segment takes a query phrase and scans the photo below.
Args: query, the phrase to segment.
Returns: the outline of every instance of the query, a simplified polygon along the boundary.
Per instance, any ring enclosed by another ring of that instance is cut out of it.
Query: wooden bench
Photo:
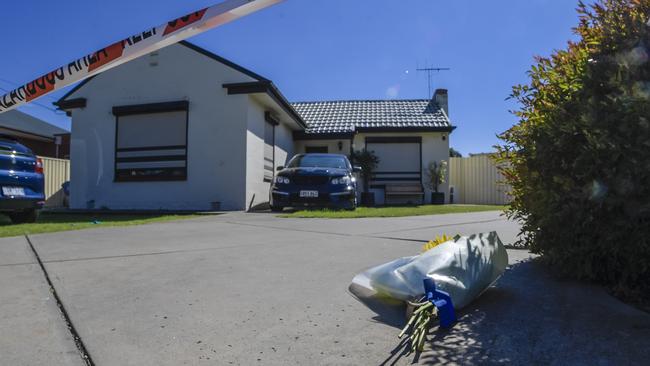
[[[385,198],[384,199],[385,203],[387,203],[387,198],[391,196],[419,196],[423,204],[424,202],[424,191],[422,185],[419,183],[390,183],[385,186],[384,194]]]

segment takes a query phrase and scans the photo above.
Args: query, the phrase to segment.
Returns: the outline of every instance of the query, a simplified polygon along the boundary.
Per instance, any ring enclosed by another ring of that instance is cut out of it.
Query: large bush
[[[521,220],[523,224],[521,242],[540,254],[561,273],[607,284],[624,295],[650,294],[650,0],[601,0],[592,6],[578,5],[579,24],[574,30],[579,39],[562,50],[556,51],[548,58],[538,57],[529,72],[529,84],[514,86],[512,96],[521,106],[515,113],[520,122],[501,135],[504,144],[498,147],[500,159],[509,163],[504,172],[513,189],[513,202],[508,212],[510,216]]]

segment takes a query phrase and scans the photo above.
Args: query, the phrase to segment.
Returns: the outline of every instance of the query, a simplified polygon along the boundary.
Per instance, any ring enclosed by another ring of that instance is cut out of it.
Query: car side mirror
[[[353,166],[353,172],[361,172],[364,170],[359,166]]]
[[[277,166],[276,169],[276,171],[280,171],[284,169],[284,166]]]

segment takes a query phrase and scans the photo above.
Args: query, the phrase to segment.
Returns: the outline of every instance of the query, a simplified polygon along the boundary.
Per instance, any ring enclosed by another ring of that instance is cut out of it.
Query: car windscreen
[[[291,168],[314,167],[321,168],[349,169],[346,159],[344,157],[336,156],[322,156],[304,155],[300,155],[295,157],[289,162],[288,167]]]
[[[8,140],[0,139],[0,153],[9,154],[13,153],[17,153],[23,155],[29,155],[29,156],[33,155],[32,151],[28,148],[18,143]]]

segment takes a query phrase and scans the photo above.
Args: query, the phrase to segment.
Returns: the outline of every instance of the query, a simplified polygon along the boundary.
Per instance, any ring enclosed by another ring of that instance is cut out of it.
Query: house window
[[[265,128],[264,135],[264,180],[266,182],[271,182],[273,178],[274,174],[274,167],[275,165],[274,156],[275,138],[274,133],[275,125],[267,120],[264,124]]]
[[[114,107],[113,112],[116,116],[115,167],[114,181],[118,182],[141,181],[178,181],[187,179],[187,152],[188,102],[173,102],[134,106]]]
[[[421,137],[415,136],[414,137],[406,136],[399,137],[366,137],[366,149],[373,152],[379,158],[379,162],[376,168],[373,172],[373,179],[371,183],[380,182],[386,183],[415,182],[421,182],[422,178],[422,152]]]
[[[305,149],[305,153],[328,153],[328,147],[326,146],[306,146]]]

